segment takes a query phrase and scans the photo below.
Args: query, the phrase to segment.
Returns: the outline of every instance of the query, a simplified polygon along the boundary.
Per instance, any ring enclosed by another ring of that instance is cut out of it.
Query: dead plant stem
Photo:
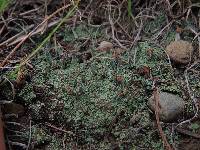
[[[18,43],[15,47],[7,56],[0,65],[0,67],[3,67],[7,62],[10,57],[12,57],[16,50],[29,38],[32,34],[33,33],[40,27],[44,25],[42,24],[44,24],[55,15],[61,11],[69,7],[71,5],[67,5],[65,6],[64,6],[58,9],[53,13],[47,17],[38,25],[21,40],[20,43]]]
[[[160,109],[159,106],[159,102],[160,98],[158,86],[157,88],[155,85],[153,93],[156,106],[155,104],[155,106],[156,110],[155,108],[156,121],[160,135],[162,139],[164,146],[167,150],[173,150],[168,142],[166,137],[162,129],[160,122],[159,113]]]

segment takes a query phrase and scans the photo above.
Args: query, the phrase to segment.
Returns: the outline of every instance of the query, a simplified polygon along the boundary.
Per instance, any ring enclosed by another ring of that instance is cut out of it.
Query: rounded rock
[[[112,49],[113,48],[113,44],[111,42],[103,41],[102,41],[97,49],[97,50],[102,51],[107,51]]]
[[[169,44],[166,48],[166,52],[171,60],[172,61],[177,64],[188,64],[190,62],[191,56],[193,52],[193,48],[191,43],[186,41],[180,40],[178,41],[174,41]]]
[[[175,120],[178,119],[183,112],[184,110],[184,106],[185,104],[183,99],[176,95],[164,92],[160,92],[159,109],[160,107],[159,114],[160,120],[162,120],[164,122],[170,122]],[[154,96],[151,96],[148,101],[148,104],[151,110],[154,111],[155,111],[155,103]]]

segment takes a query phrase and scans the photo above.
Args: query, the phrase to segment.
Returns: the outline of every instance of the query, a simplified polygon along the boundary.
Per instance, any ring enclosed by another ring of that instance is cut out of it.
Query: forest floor
[[[6,102],[12,100],[12,104],[2,104],[5,124],[7,145],[9,149],[33,149],[38,150],[42,149],[49,150],[72,149],[107,149],[160,150],[164,149],[162,137],[163,133],[169,143],[173,149],[182,150],[199,150],[200,140],[200,124],[199,117],[192,118],[197,111],[193,100],[200,96],[200,71],[198,59],[198,43],[195,33],[184,29],[195,24],[192,17],[188,19],[184,13],[176,19],[172,19],[164,11],[159,11],[159,4],[150,4],[147,9],[145,4],[137,4],[136,12],[130,16],[122,3],[111,3],[104,13],[103,9],[106,3],[99,1],[94,4],[90,3],[81,4],[77,12],[62,25],[31,59],[17,69],[17,66],[39,46],[55,27],[50,27],[46,24],[42,26],[39,31],[27,41],[23,43],[9,60],[7,64],[1,67],[1,99]],[[29,27],[37,21],[42,21],[39,11],[43,5],[48,7],[47,16],[54,12],[56,8],[61,6],[58,2],[52,1],[48,5],[32,2],[33,5],[23,2],[17,3],[16,8],[11,10],[19,13],[19,19],[7,24],[13,32],[2,32],[1,48],[2,50],[0,56],[3,61],[20,40],[24,38],[23,34],[8,42],[11,46],[7,50],[4,42],[19,32],[25,31],[21,20],[25,20]],[[149,107],[147,103],[153,92],[155,80],[160,91],[172,93],[182,98],[185,102],[185,111],[178,119],[172,122],[159,122],[164,133],[160,132],[155,114]],[[176,38],[177,28],[184,30],[181,34],[182,39],[192,42],[195,51],[189,64],[182,66],[173,65],[165,51],[166,46]],[[34,17],[40,16],[34,23],[34,18],[30,18],[29,10],[35,11]],[[59,17],[55,16],[50,22],[55,24]],[[182,123],[180,128],[176,130],[176,125]],[[109,43],[102,45],[103,40]],[[16,31],[10,26],[15,25]],[[193,118],[188,122],[184,123],[184,121]],[[98,9],[94,13],[95,5]],[[187,81],[185,74],[187,69]],[[20,24],[21,29],[16,27]],[[9,15],[9,11],[4,17]]]

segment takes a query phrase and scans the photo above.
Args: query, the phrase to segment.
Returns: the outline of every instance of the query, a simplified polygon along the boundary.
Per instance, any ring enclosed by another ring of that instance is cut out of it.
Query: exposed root
[[[167,150],[173,150],[173,149],[170,144],[169,144],[165,135],[163,131],[160,123],[159,112],[160,111],[159,104],[160,97],[159,95],[159,91],[158,87],[154,84],[154,90],[153,92],[155,103],[156,108],[155,106],[156,109],[155,112],[156,117],[156,121],[160,135],[162,139],[164,146]]]

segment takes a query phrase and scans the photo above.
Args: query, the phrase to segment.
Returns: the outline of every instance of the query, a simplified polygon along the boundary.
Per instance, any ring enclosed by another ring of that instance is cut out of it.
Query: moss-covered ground
[[[163,26],[165,18],[161,15],[154,20],[147,23],[144,29],[144,34],[136,46],[131,49],[123,50],[117,45],[108,51],[101,51],[97,50],[98,44],[102,41],[108,41],[114,43],[110,38],[106,36],[103,28],[99,27],[93,27],[82,24],[73,29],[61,29],[50,42],[46,44],[42,51],[35,56],[31,63],[33,67],[30,72],[31,82],[27,82],[17,96],[27,107],[27,112],[32,121],[31,129],[32,135],[31,139],[35,144],[35,148],[56,150],[65,149],[131,149],[151,149],[160,150],[164,148],[155,122],[154,113],[150,111],[147,105],[147,100],[152,94],[153,79],[157,79],[160,83],[159,88],[163,91],[171,92],[185,98],[182,89],[183,85],[176,78],[175,72],[165,52],[164,47],[175,38],[175,31],[171,29],[163,35],[160,45],[155,43],[150,39],[157,31],[158,26]],[[171,137],[171,125],[164,124],[163,129],[170,143],[178,145],[180,136],[175,134]],[[199,90],[199,85],[196,84],[198,79],[193,72],[190,78],[194,83],[193,88]],[[23,138],[30,138],[28,129]],[[200,127],[194,125],[193,129]],[[191,104],[188,100],[188,105]]]

